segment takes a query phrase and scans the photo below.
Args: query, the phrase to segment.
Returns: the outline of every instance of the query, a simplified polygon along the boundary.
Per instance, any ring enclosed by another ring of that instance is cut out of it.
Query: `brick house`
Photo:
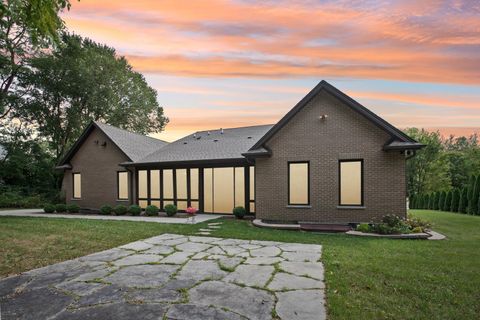
[[[236,206],[241,206],[260,220],[278,222],[354,223],[378,220],[385,214],[406,215],[406,183],[405,170],[406,160],[423,146],[325,81],[321,81],[276,124],[196,132],[171,143],[133,133],[98,122],[92,122],[59,164],[57,168],[64,171],[63,188],[68,203],[77,203],[83,208],[96,209],[105,204],[138,204],[142,207],[152,204],[162,208],[167,204],[175,204],[181,211],[192,205],[202,212],[228,214]]]

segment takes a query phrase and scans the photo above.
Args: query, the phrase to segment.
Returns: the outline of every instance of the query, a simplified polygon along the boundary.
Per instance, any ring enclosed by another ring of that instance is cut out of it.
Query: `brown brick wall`
[[[115,205],[120,204],[129,205],[131,201],[117,201],[117,171],[126,171],[123,167],[117,165],[129,159],[115,146],[103,132],[95,128],[87,138],[71,160],[72,170],[67,170],[64,175],[62,187],[65,193],[67,203],[76,203],[82,208],[90,208],[94,209],[99,208],[105,204]],[[81,200],[73,199],[72,172],[77,172],[81,173],[82,195]],[[107,144],[105,148],[100,145],[105,140]],[[99,144],[95,144],[95,140],[99,140]],[[129,177],[132,178],[132,173]]]
[[[267,145],[272,151],[272,158],[256,159],[256,218],[287,221],[306,221],[326,223],[365,222],[379,219],[386,214],[406,215],[405,192],[405,156],[396,151],[392,152],[381,151],[383,144],[389,139],[389,135],[346,105],[327,93],[323,92],[318,95],[270,140]],[[364,209],[337,209],[339,193],[338,160],[343,159],[360,159],[364,159]],[[304,161],[310,161],[310,200],[311,208],[288,208],[288,161]],[[318,117],[323,114],[328,114],[327,120],[319,120]]]

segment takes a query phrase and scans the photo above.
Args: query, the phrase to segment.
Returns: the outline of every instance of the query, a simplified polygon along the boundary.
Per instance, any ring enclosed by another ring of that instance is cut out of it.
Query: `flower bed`
[[[382,218],[382,223],[364,223],[357,225],[355,232],[352,234],[360,233],[376,235],[405,235],[422,234],[428,237],[427,231],[430,230],[431,224],[428,222],[412,216],[408,216],[405,220],[398,216],[394,215],[387,215]],[[419,238],[417,237],[407,237],[410,238]]]

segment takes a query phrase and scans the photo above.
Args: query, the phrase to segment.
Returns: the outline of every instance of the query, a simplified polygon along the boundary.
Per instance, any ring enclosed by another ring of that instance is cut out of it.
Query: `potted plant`
[[[195,216],[198,211],[198,209],[194,207],[191,207],[191,206],[186,209],[187,214],[190,216],[191,222],[192,224],[195,223]]]

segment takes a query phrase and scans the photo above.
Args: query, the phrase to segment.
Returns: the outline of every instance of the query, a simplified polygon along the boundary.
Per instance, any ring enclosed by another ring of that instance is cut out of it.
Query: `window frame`
[[[72,199],[79,200],[83,199],[82,198],[82,182],[81,173],[79,172],[72,172]],[[80,176],[80,197],[76,197],[75,194],[75,176],[78,175]]]
[[[287,168],[288,186],[287,184],[288,190],[288,205],[291,206],[310,206],[311,204],[311,200],[310,193],[311,189],[310,168],[310,161],[288,161],[287,164]],[[307,164],[307,203],[291,203],[290,200],[290,170],[290,165],[293,164]]]
[[[364,159],[339,159],[338,164],[338,185],[339,187],[338,192],[338,206],[341,207],[364,207]],[[341,182],[341,164],[345,162],[360,162],[360,182],[361,180],[360,187],[360,204],[343,204],[342,201],[341,193],[342,189]]]
[[[122,201],[128,201],[130,197],[130,185],[129,181],[130,179],[130,175],[129,171],[123,171],[119,170],[121,171],[117,171],[117,200]],[[126,173],[127,175],[127,198],[121,198],[120,195],[120,173]]]

